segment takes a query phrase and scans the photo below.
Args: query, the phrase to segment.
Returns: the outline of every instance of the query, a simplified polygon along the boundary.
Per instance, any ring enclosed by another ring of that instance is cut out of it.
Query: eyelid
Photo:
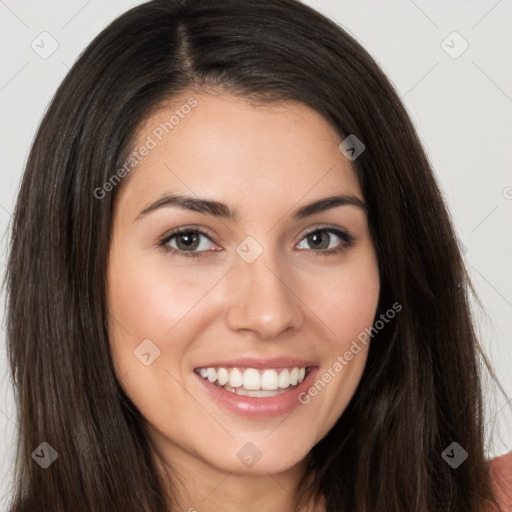
[[[310,229],[309,229],[300,236],[299,241],[300,241],[304,238],[310,234],[315,232],[324,230],[327,231],[331,230],[340,232],[344,232],[349,233],[349,231],[339,226],[326,224],[324,225],[316,226]]]
[[[186,226],[181,226],[170,230],[160,237],[159,241],[161,242],[167,240],[173,236],[181,233],[192,232],[197,232],[202,234],[207,237],[212,241],[216,236],[212,231],[199,225],[184,225]]]

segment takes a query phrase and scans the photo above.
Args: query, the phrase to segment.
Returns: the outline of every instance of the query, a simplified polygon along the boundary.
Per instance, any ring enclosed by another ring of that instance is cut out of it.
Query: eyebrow
[[[212,200],[202,199],[182,194],[167,194],[162,197],[142,210],[138,215],[135,220],[136,221],[159,209],[164,208],[174,207],[222,218],[235,222],[240,220],[239,211],[230,209],[225,203]],[[324,198],[303,206],[296,211],[293,215],[293,220],[299,220],[312,215],[340,206],[354,206],[360,208],[366,212],[367,208],[366,204],[356,196],[343,194]]]

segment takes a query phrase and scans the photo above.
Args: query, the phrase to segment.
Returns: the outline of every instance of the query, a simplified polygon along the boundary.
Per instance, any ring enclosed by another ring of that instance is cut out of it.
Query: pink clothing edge
[[[512,512],[512,452],[496,457],[489,462],[489,467],[492,483],[496,493],[497,500],[501,508],[500,512]],[[497,508],[493,507],[488,512],[498,512]]]

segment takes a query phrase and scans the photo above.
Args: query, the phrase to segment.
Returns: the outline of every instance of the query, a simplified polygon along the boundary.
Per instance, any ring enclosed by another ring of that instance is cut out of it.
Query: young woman
[[[41,124],[24,174],[14,216],[8,274],[8,349],[19,409],[20,429],[12,512],[34,511],[155,511],[476,512],[508,507],[506,457],[490,468],[484,454],[481,367],[485,360],[476,341],[468,304],[469,283],[443,199],[415,131],[392,85],[364,49],[341,28],[295,0],[156,0],[134,8],[116,20],[91,43],[62,83]]]

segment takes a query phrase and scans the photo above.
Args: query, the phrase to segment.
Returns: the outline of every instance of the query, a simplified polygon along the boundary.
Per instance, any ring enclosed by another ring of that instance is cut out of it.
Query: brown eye
[[[326,231],[317,231],[307,236],[307,241],[313,248],[318,249],[328,249],[331,237]]]
[[[200,237],[196,232],[187,232],[189,233],[184,233],[176,235],[175,234],[176,244],[180,250],[192,250],[196,249],[199,245]]]
[[[298,247],[298,248],[310,250],[319,254],[331,254],[338,253],[346,249],[352,245],[355,239],[355,237],[347,232],[331,228],[322,228],[310,232],[303,238],[310,247],[301,247],[302,240]]]
[[[178,228],[163,238],[159,243],[165,250],[177,256],[190,257],[200,257],[213,250],[210,245],[212,241],[209,235],[200,229]]]

